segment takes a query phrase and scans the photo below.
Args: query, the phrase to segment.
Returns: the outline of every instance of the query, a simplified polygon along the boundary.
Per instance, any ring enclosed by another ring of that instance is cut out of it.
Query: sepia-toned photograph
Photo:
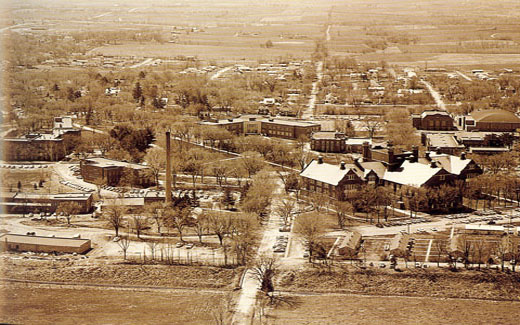
[[[191,324],[198,325],[489,324],[520,325],[520,169],[520,0],[53,0],[0,0],[0,324]]]

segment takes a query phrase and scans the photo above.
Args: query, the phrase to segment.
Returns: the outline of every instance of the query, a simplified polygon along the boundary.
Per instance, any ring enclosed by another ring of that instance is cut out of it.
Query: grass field
[[[85,289],[27,288],[5,286],[0,288],[2,292],[0,303],[0,322],[12,324],[209,324],[213,323],[213,314],[217,305],[227,293],[207,293],[198,291],[188,292],[155,292],[127,291],[104,289]]]
[[[312,296],[292,296],[287,296],[296,304],[292,307],[281,306],[268,312],[270,323],[275,324],[517,324],[519,315],[520,302],[501,302],[470,300],[425,298],[393,297],[342,295]]]

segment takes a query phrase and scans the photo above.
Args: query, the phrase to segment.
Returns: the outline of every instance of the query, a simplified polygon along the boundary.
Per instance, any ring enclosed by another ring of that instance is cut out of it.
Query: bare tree
[[[289,224],[290,219],[293,213],[295,206],[295,201],[289,196],[285,196],[280,200],[280,204],[276,207],[276,212],[283,220],[285,225]]]
[[[182,237],[184,228],[193,224],[193,218],[190,216],[191,210],[189,207],[180,208],[182,207],[175,207],[173,208],[167,208],[164,212],[165,220],[167,225],[177,230],[179,234],[181,242],[184,238]]]
[[[149,216],[154,219],[155,222],[157,226],[157,231],[160,235],[161,233],[161,227],[163,223],[163,219],[162,214],[165,208],[162,203],[156,202],[155,202],[146,207],[146,211]]]
[[[141,215],[134,215],[132,218],[132,220],[133,226],[136,232],[137,238],[140,239],[140,236],[142,231],[146,226],[147,221],[146,217],[145,217]]]
[[[338,222],[338,226],[342,229],[345,227],[348,215],[348,214],[353,212],[353,208],[351,204],[349,202],[336,200],[334,203],[334,208],[336,212],[337,222]]]
[[[295,226],[295,231],[300,235],[303,242],[309,252],[309,262],[312,262],[313,252],[316,250],[320,244],[320,239],[324,233],[324,228],[323,223],[319,216],[314,214],[309,214],[307,215],[302,215],[298,216]]]
[[[70,222],[73,216],[77,214],[81,211],[81,206],[76,202],[61,202],[58,206],[56,212],[64,215],[67,221],[67,224],[70,225]]]
[[[110,225],[114,228],[115,232],[115,236],[119,236],[119,230],[122,226],[123,225],[124,215],[126,214],[127,210],[127,209],[124,205],[120,205],[120,203],[117,200],[113,201],[111,205],[107,207],[105,211],[104,216],[108,221]]]
[[[194,229],[197,234],[199,238],[199,242],[202,243],[202,239],[203,235],[207,232],[208,228],[208,216],[204,213],[202,213],[198,215],[194,224]]]
[[[159,190],[159,173],[165,169],[166,163],[166,154],[164,150],[160,148],[156,147],[151,147],[153,148],[148,149],[144,158],[146,162],[148,167],[150,167],[151,172],[154,178],[155,184]]]
[[[131,242],[128,236],[122,236],[118,242],[117,242],[119,246],[122,250],[124,258],[125,261],[127,257],[127,251],[129,247]]]
[[[269,256],[263,255],[255,260],[250,268],[251,274],[252,277],[257,280],[258,284],[260,285],[260,289],[265,295],[269,297],[272,302],[273,298],[272,294],[274,291],[274,286],[273,279],[278,271],[279,265],[278,260],[273,256]]]

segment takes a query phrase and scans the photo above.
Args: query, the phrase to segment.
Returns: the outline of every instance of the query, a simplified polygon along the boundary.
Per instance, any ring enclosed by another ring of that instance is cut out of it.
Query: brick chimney
[[[165,132],[166,140],[166,169],[165,190],[165,203],[167,204],[171,203],[172,193],[171,184],[172,186],[172,172],[171,159],[170,130],[169,130]]]
[[[370,149],[369,142],[365,141],[364,143],[363,141],[363,158],[366,160],[370,160],[371,158],[371,154]]]
[[[340,164],[340,168],[341,170],[345,170],[346,168],[346,163],[343,161],[341,161]]]
[[[419,154],[419,150],[417,146],[413,146],[412,149],[412,162],[418,162]]]
[[[321,156],[318,156],[318,164],[323,164],[323,156],[319,155]]]
[[[466,160],[466,152],[462,152],[461,155],[460,159],[462,160]]]

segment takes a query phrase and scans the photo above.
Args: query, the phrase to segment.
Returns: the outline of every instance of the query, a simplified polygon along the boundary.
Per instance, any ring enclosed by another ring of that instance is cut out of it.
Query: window
[[[355,180],[356,178],[354,174],[348,174],[347,176],[347,180]]]
[[[346,190],[351,191],[357,189],[357,184],[346,184]]]
[[[446,179],[446,175],[440,175],[439,178],[442,182],[443,181]]]

